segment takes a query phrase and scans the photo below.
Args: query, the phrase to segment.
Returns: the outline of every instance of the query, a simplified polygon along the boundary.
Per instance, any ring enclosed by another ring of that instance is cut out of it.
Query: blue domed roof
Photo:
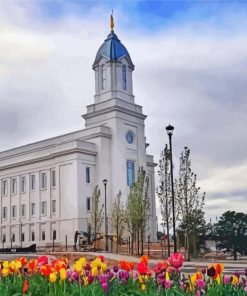
[[[95,60],[93,64],[93,67],[98,63],[102,56],[103,56],[110,59],[108,60],[112,60],[115,61],[123,57],[127,58],[131,66],[135,67],[134,66],[132,62],[129,54],[126,48],[125,47],[118,38],[114,31],[110,31],[112,32],[107,36],[107,38],[101,46],[97,52]]]

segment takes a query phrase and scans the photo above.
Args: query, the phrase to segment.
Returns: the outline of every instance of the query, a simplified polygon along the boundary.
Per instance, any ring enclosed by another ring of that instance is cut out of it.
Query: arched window
[[[122,67],[122,87],[125,91],[127,88],[127,82],[126,71],[126,67],[124,64]]]
[[[106,87],[106,75],[105,66],[103,65],[101,65],[101,88],[103,91]]]

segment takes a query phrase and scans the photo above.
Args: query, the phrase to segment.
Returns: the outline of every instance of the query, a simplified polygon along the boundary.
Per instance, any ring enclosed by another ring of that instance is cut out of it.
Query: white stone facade
[[[150,217],[147,235],[151,234],[151,240],[156,240],[156,210],[155,201],[154,164],[152,156],[146,154],[145,126],[144,121],[146,117],[142,112],[142,107],[135,104],[132,88],[132,73],[134,67],[128,54],[124,50],[122,56],[113,58],[99,50],[93,66],[95,73],[95,95],[94,104],[87,107],[87,112],[83,117],[85,121],[85,129],[9,150],[0,153],[0,184],[1,188],[0,209],[0,236],[3,246],[8,248],[12,237],[12,246],[25,246],[35,243],[39,246],[50,245],[54,235],[56,243],[65,244],[65,236],[67,235],[69,245],[73,244],[75,230],[87,231],[90,220],[90,203],[93,190],[96,184],[101,190],[102,204],[104,200],[104,188],[102,180],[107,178],[107,201],[108,217],[114,199],[120,189],[125,202],[129,192],[128,181],[130,177],[127,173],[127,165],[132,165],[135,176],[140,165],[147,171],[149,179]],[[110,34],[109,42],[120,41]],[[128,132],[131,139],[127,141]]]

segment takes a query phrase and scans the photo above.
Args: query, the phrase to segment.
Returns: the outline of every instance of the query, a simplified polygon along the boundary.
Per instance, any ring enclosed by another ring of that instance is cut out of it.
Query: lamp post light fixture
[[[107,181],[108,183],[107,179],[104,179],[103,181],[105,192],[105,251],[108,251],[108,223],[107,210],[107,206],[106,191]]]
[[[169,141],[170,159],[170,168],[171,180],[172,198],[172,202],[173,220],[173,226],[174,244],[174,251],[176,254],[177,250],[176,235],[176,230],[175,213],[175,203],[174,190],[173,173],[173,169],[172,152],[172,137],[174,129],[174,127],[170,125],[169,124],[166,128],[167,133],[169,137]]]

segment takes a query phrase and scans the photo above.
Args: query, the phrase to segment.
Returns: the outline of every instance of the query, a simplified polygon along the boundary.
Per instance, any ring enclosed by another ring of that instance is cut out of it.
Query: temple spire
[[[114,20],[113,15],[113,11],[112,9],[112,13],[110,17],[110,28],[113,33],[114,30]]]

